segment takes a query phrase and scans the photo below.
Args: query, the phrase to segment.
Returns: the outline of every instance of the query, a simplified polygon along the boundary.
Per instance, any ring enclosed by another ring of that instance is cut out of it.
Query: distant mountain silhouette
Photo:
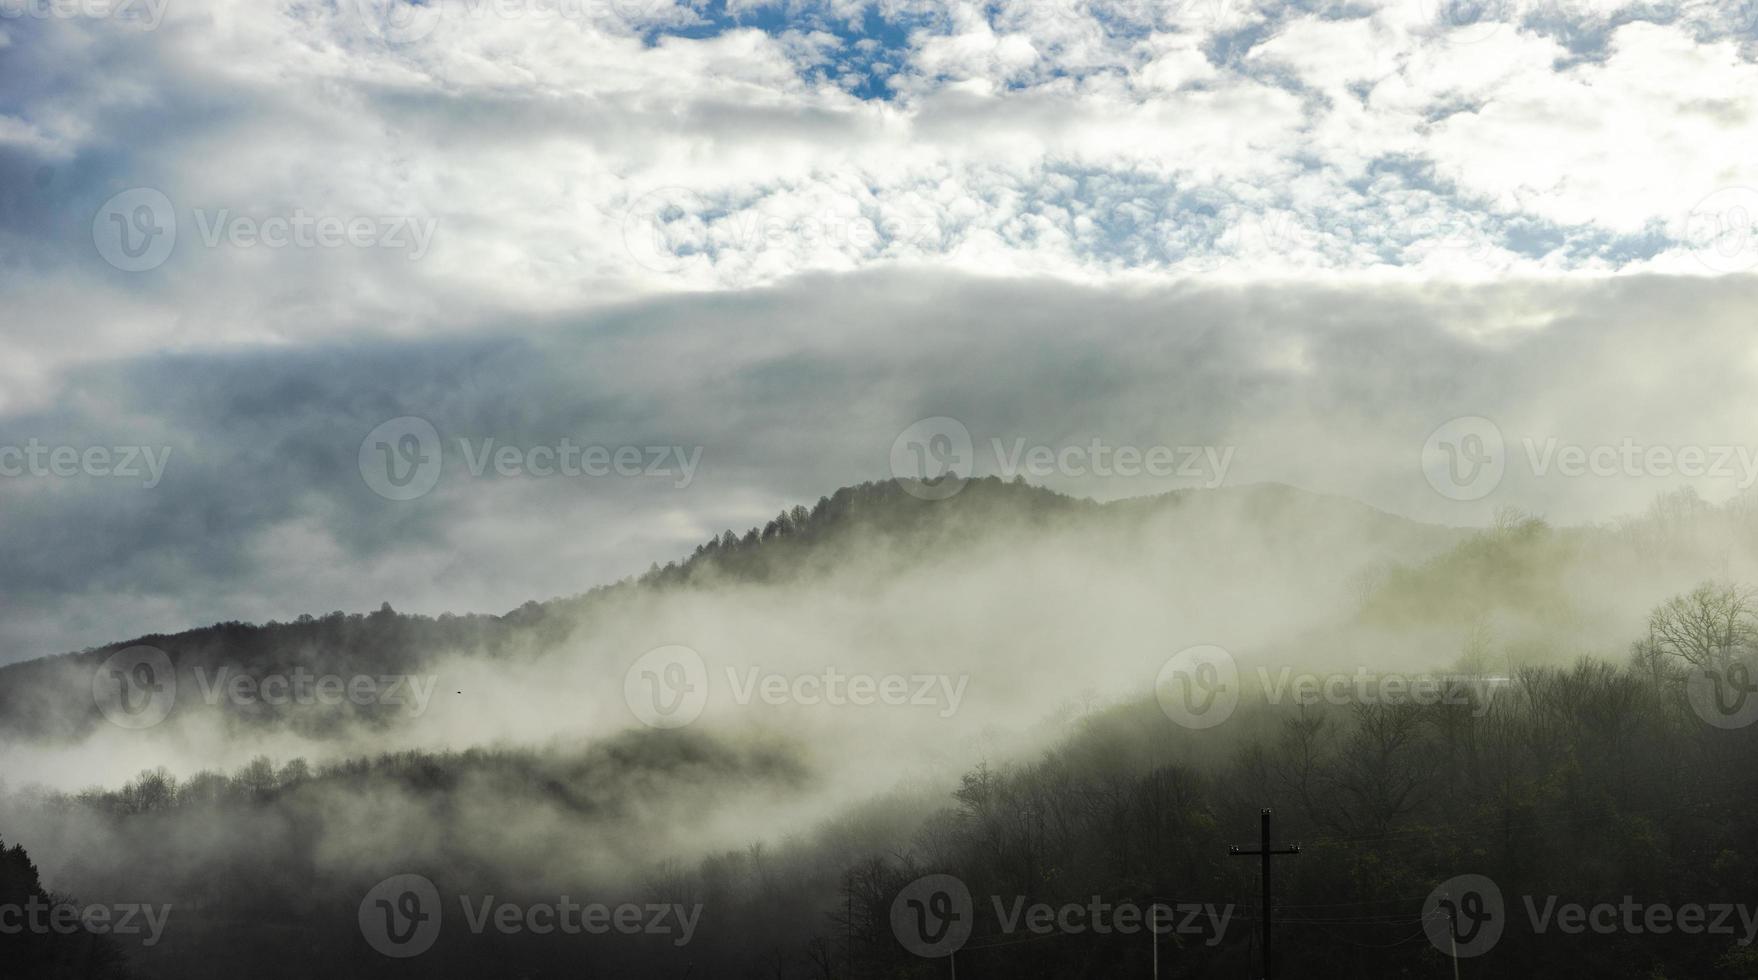
[[[688,557],[580,595],[523,605],[502,615],[473,614],[426,616],[397,613],[387,603],[375,612],[304,615],[285,623],[224,622],[175,634],[149,634],[95,648],[0,667],[0,736],[24,739],[80,739],[102,721],[90,694],[93,673],[112,653],[141,644],[164,650],[188,686],[198,668],[210,678],[222,668],[258,676],[304,669],[317,674],[412,674],[438,656],[464,651],[492,658],[561,644],[577,621],[592,615],[599,604],[632,591],[685,589],[725,583],[774,584],[792,577],[820,575],[857,555],[882,574],[905,575],[918,556],[977,546],[990,538],[1055,529],[1126,551],[1178,553],[1188,542],[1154,536],[1154,529],[1170,525],[1191,536],[1215,533],[1216,526],[1248,527],[1264,542],[1294,541],[1325,533],[1373,543],[1385,556],[1411,562],[1437,554],[1466,536],[1461,530],[1421,524],[1345,499],[1272,483],[1210,490],[1183,490],[1104,503],[1064,495],[1023,482],[992,477],[971,480],[947,500],[920,500],[891,480],[841,488],[809,508],[799,505],[740,535],[729,530],[697,547]],[[367,724],[389,724],[401,713],[394,706],[345,704],[333,712],[277,712],[272,705],[225,706],[237,725],[289,723],[307,737],[321,737],[340,713]]]

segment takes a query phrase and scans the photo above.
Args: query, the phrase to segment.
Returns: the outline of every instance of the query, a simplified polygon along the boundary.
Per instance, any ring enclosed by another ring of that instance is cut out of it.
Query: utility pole
[[[1150,920],[1148,930],[1152,946],[1152,974],[1153,980],[1159,980],[1158,947],[1158,938],[1157,927],[1160,904],[1156,901],[1150,905]]]
[[[1263,980],[1273,980],[1272,941],[1272,899],[1271,866],[1272,856],[1295,855],[1300,853],[1299,845],[1274,850],[1271,841],[1271,809],[1261,809],[1261,830],[1260,845],[1257,849],[1230,845],[1229,854],[1235,856],[1261,856],[1262,934],[1261,942],[1263,969],[1262,974]]]
[[[1450,899],[1450,892],[1445,896],[1446,900],[1440,905],[1447,917],[1454,980],[1459,980],[1459,970],[1457,952],[1457,935],[1453,917],[1452,906]]]

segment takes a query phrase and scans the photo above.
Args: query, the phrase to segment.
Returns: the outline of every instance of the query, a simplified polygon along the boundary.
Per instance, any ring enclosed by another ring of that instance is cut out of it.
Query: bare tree
[[[1677,596],[1655,610],[1650,617],[1650,633],[1657,648],[1698,667],[1717,667],[1723,665],[1751,646],[1758,637],[1758,626],[1754,622],[1754,592],[1748,588],[1714,583],[1706,583],[1683,595]]]
[[[1489,532],[1496,538],[1523,537],[1542,529],[1546,526],[1543,518],[1511,505],[1503,505],[1495,510]]]
[[[1344,800],[1345,818],[1355,832],[1384,833],[1404,814],[1421,803],[1421,790],[1437,763],[1421,744],[1422,708],[1412,703],[1375,702],[1352,705],[1354,730],[1347,739],[1335,770],[1335,780]]]
[[[1457,668],[1460,672],[1474,676],[1482,676],[1492,673],[1493,631],[1487,616],[1480,613],[1472,617],[1463,640]]]

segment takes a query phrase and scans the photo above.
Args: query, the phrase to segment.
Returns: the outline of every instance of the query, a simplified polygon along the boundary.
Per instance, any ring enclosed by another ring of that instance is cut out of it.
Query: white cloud
[[[697,316],[720,316],[715,296],[800,280],[834,292],[813,274],[954,272],[1133,293],[1177,286],[1330,286],[1369,294],[1388,285],[1537,281],[1565,290],[1578,280],[1656,272],[1695,277],[1758,270],[1758,72],[1748,25],[1730,5],[1691,3],[1669,24],[1633,19],[1635,8],[1527,3],[1507,23],[1436,26],[1437,7],[1412,0],[1316,13],[1291,6],[1202,0],[927,0],[733,5],[730,15],[656,0],[605,0],[557,9],[534,0],[338,1],[177,0],[155,30],[105,20],[10,19],[0,23],[0,324],[0,424],[34,426],[111,371],[138,371],[166,356],[249,358],[266,349],[292,355],[398,340],[439,343],[561,318],[640,323],[667,294],[691,294]],[[431,248],[242,244],[227,231],[301,219],[433,222]],[[163,231],[135,209],[106,214],[105,204],[132,187],[162,191],[176,221],[176,246],[160,266],[130,273],[107,264],[100,238]],[[302,534],[344,542],[348,533],[297,509],[252,523],[259,545]],[[745,509],[851,479],[848,471],[771,490],[732,480],[717,489]],[[1276,340],[1277,362],[1295,370],[1316,356],[1300,332]],[[670,508],[666,536],[718,522],[695,510]],[[658,539],[629,537],[618,558],[656,551]],[[662,361],[661,341],[643,336],[629,344]],[[944,317],[942,306],[895,315]],[[797,340],[808,327],[770,326]]]
[[[8,252],[32,252],[29,271],[0,285],[11,309],[46,311],[71,291],[82,297],[84,343],[55,342],[37,312],[14,331],[36,364],[191,343],[285,343],[362,331],[431,331],[460,309],[559,310],[673,289],[740,288],[805,272],[935,260],[965,269],[1095,280],[1230,272],[1277,278],[1425,278],[1693,269],[1690,252],[1644,234],[1676,232],[1695,203],[1723,188],[1758,184],[1744,149],[1753,143],[1758,68],[1730,39],[1698,43],[1683,26],[1630,22],[1612,31],[1604,60],[1570,63],[1556,40],[1504,24],[1467,43],[1423,28],[1419,5],[1394,4],[1353,19],[1191,4],[921,5],[889,52],[895,100],[857,99],[834,80],[859,39],[837,35],[857,8],[753,7],[741,16],[781,18],[786,33],[739,26],[698,38],[643,31],[704,21],[685,7],[605,3],[570,7],[446,0],[418,38],[394,44],[368,15],[382,0],[277,7],[232,0],[176,3],[156,32],[105,22],[24,22],[31,41],[7,68],[0,137],[21,168],[54,167],[37,222],[6,223]],[[97,257],[85,219],[111,194],[135,185],[163,189],[186,222],[221,209],[263,217],[301,207],[324,216],[399,215],[437,221],[433,250],[417,264],[390,255],[206,247],[184,226],[172,261],[149,273],[115,276]],[[633,233],[683,250],[656,263],[629,253],[630,207],[659,193],[707,208]],[[1221,235],[1179,204],[1193,194],[1227,199]],[[1217,46],[1256,32],[1260,39],[1243,57],[1218,63]],[[1145,201],[1153,206],[1128,228],[1111,217]],[[903,230],[861,240],[867,225]],[[104,324],[132,323],[125,340]]]

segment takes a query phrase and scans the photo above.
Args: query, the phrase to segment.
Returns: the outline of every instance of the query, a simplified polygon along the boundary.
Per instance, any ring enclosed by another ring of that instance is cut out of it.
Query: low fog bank
[[[812,745],[826,772],[874,774],[871,766],[842,764],[882,737],[911,763],[965,765],[981,741],[1032,728],[1076,695],[1118,697],[1145,690],[1170,651],[1201,642],[1252,650],[1291,634],[1333,628],[1353,617],[1359,576],[1394,563],[1423,561],[1460,539],[1464,532],[1415,524],[1352,503],[1275,486],[1181,493],[1101,505],[987,479],[948,501],[919,501],[884,483],[846,491],[776,522],[633,582],[495,617],[405,618],[385,610],[365,617],[326,617],[262,629],[240,625],[135,641],[165,649],[178,670],[175,702],[164,722],[137,731],[110,724],[92,705],[93,674],[118,647],[5,669],[12,693],[1,716],[9,781],[71,789],[117,783],[156,766],[183,777],[205,768],[235,769],[259,755],[319,762],[400,749],[438,750],[599,737],[643,725],[629,701],[630,667],[656,646],[683,646],[700,655],[709,694],[694,727],[741,734],[781,731]],[[231,698],[227,682],[298,673],[402,678],[392,703],[269,705],[254,682],[247,704]],[[904,703],[834,704],[834,688],[854,676],[889,683]]]
[[[32,686],[82,684],[52,711],[7,719],[0,831],[26,845],[53,887],[88,901],[171,901],[199,919],[255,894],[263,916],[320,916],[390,873],[428,872],[449,889],[649,895],[700,884],[702,861],[727,854],[797,855],[813,887],[790,899],[811,910],[837,885],[837,859],[911,841],[973,770],[1024,765],[1081,738],[1099,716],[1136,718],[1130,742],[1151,747],[1139,764],[1225,760],[1227,749],[1199,747],[1154,704],[1156,680],[1170,657],[1189,646],[1218,645],[1237,661],[1248,708],[1264,698],[1258,679],[1296,673],[1392,671],[1498,677],[1587,655],[1623,662],[1656,605],[1706,579],[1758,581],[1758,510],[1742,499],[1718,508],[1681,493],[1616,526],[1560,529],[1511,511],[1480,532],[1423,526],[1346,501],[1272,485],[1097,504],[986,479],[949,501],[918,501],[887,483],[851,489],[629,583],[495,617],[419,620],[386,611],[342,622],[365,637],[403,636],[396,645],[327,647],[314,637],[327,619],[288,627],[297,644],[250,632],[250,656],[227,663],[225,644],[161,637],[179,667],[178,703],[164,723],[131,731],[73,709],[111,648],[7,670]],[[434,682],[424,705],[210,705],[181,673],[201,658],[260,677],[272,672],[411,673]],[[683,648],[700,657],[700,672],[680,675],[702,703],[678,728],[654,727],[640,668],[651,650]],[[906,703],[826,703],[829,677],[905,678]],[[408,638],[449,640],[428,651]],[[48,734],[20,739],[30,722]]]

